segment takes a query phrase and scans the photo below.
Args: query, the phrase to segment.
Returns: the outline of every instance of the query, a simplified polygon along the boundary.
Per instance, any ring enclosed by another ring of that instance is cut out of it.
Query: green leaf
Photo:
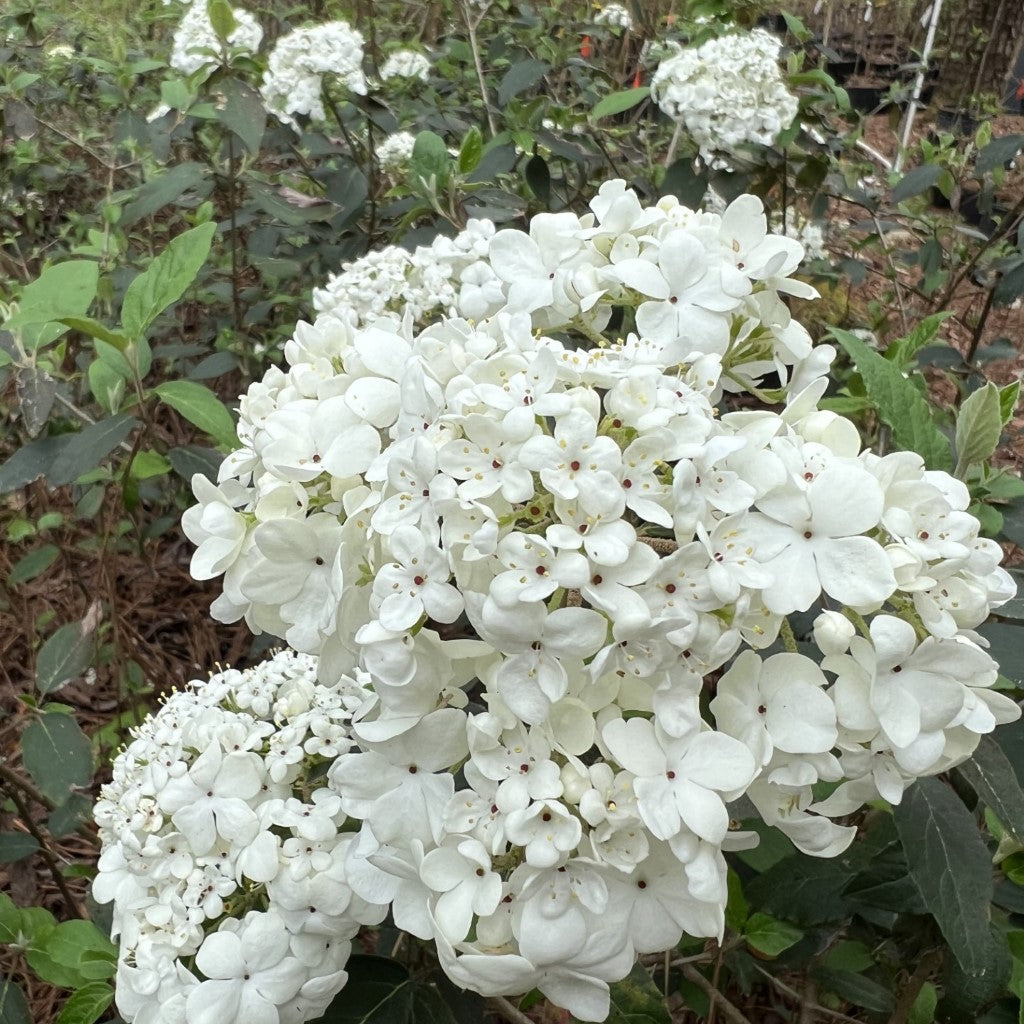
[[[21,928],[21,922],[20,911],[6,893],[0,892],[0,945],[9,945],[17,941]]]
[[[683,205],[696,209],[700,206],[709,187],[708,178],[696,172],[692,158],[683,157],[677,160],[668,167],[661,188],[663,194],[676,196]]]
[[[18,300],[18,311],[4,323],[5,329],[10,330],[31,324],[38,324],[57,321],[66,316],[78,316],[85,313],[95,297],[98,285],[99,265],[94,261],[72,260],[49,267],[43,271],[37,279],[25,286]]]
[[[120,229],[127,229],[139,220],[151,215],[178,198],[187,191],[207,181],[208,173],[205,165],[197,162],[186,162],[175,165],[158,177],[152,179],[140,188],[136,199],[125,207],[118,225]]]
[[[829,969],[859,973],[871,968],[875,962],[867,946],[862,942],[847,940],[843,940],[836,943],[828,952],[822,961],[823,966]]]
[[[737,932],[741,931],[749,915],[749,907],[743,892],[740,876],[730,867],[727,872],[727,886],[728,896],[725,914],[725,922],[728,928]]]
[[[413,985],[407,969],[401,964],[390,958],[360,954],[351,957],[346,965],[350,978],[344,989],[332,1002],[317,1024],[410,1024],[413,998]]]
[[[172,449],[168,453],[168,459],[175,472],[185,480],[189,482],[196,473],[200,473],[212,482],[216,482],[219,467],[224,457],[215,450],[194,445],[187,445]]]
[[[94,339],[94,347],[99,361],[119,376],[127,380],[132,378],[133,374],[132,368],[121,349],[101,339]]]
[[[153,389],[160,399],[225,447],[234,448],[238,443],[234,421],[228,409],[208,388],[196,382],[179,380],[164,382]]]
[[[849,916],[850,911],[842,893],[851,876],[850,853],[828,860],[797,854],[787,857],[747,883],[745,894],[751,905],[774,915],[782,916],[804,927],[808,927],[841,920]]]
[[[87,375],[90,388],[95,399],[105,411],[112,415],[117,413],[123,399],[126,387],[125,377],[98,359],[89,364]]]
[[[894,1010],[894,1000],[890,990],[862,974],[839,970],[830,970],[826,968],[817,968],[812,973],[821,986],[846,1001],[876,1013],[889,1014]]]
[[[635,964],[629,975],[625,979],[610,984],[610,1011],[605,1024],[670,1024],[671,1019],[662,994],[653,981],[649,973],[639,964]]]
[[[924,982],[912,1006],[906,1024],[933,1024],[938,999],[936,987],[930,982]]]
[[[24,995],[21,989],[12,979],[4,977],[0,982],[0,1024],[32,1024],[32,1018]]]
[[[138,421],[126,414],[121,414],[88,426],[76,434],[72,435],[61,452],[54,460],[46,475],[49,484],[54,488],[71,483],[84,474],[96,468],[134,429]]]
[[[788,923],[759,912],[750,916],[744,927],[744,935],[749,946],[768,957],[775,957],[798,942],[804,935],[802,930]]]
[[[527,163],[525,169],[525,177],[527,184],[537,199],[546,206],[550,204],[551,182],[551,175],[546,160],[536,153]]]
[[[973,817],[950,788],[935,778],[923,778],[910,787],[894,811],[894,821],[905,851],[909,870],[927,908],[934,917],[954,956],[968,975],[984,974],[986,964],[983,953],[990,943],[988,917],[993,892],[991,858]]]
[[[651,93],[648,85],[612,93],[602,98],[596,105],[591,113],[591,117],[596,120],[605,117],[621,113],[632,108],[640,103]]]
[[[115,992],[110,984],[103,982],[91,982],[73,993],[65,1004],[56,1020],[56,1024],[94,1024],[112,1003]]]
[[[998,168],[1002,168],[1016,157],[1024,147],[1024,134],[1010,134],[995,139],[983,147],[978,154],[975,166],[975,175],[980,178]]]
[[[1021,386],[1021,382],[1019,379],[999,389],[1000,415],[1004,426],[1010,422],[1016,409],[1019,398]]]
[[[972,392],[962,404],[957,417],[955,442],[957,457],[955,475],[962,479],[969,467],[987,460],[995,452],[1002,429],[1002,419],[999,388],[990,381]]]
[[[38,947],[56,963],[74,969],[95,980],[112,976],[116,970],[117,948],[99,929],[91,920],[72,920],[58,924]]]
[[[93,631],[86,633],[81,622],[72,622],[62,626],[46,640],[38,654],[36,662],[36,687],[41,694],[52,693],[83,673],[92,661],[94,650]]]
[[[925,317],[905,337],[893,340],[885,349],[884,358],[905,369],[916,354],[927,346],[935,344],[940,327],[952,314],[951,312],[939,312]]]
[[[128,340],[121,334],[112,330],[93,318],[82,316],[62,316],[59,321],[64,325],[90,337],[104,341],[119,349],[123,349]]]
[[[897,444],[903,449],[916,452],[922,457],[929,468],[949,470],[953,466],[948,442],[933,422],[927,401],[898,367],[870,348],[859,338],[850,332],[835,328],[831,332],[851,357],[864,382],[868,394],[875,406],[881,419],[891,427]]]
[[[452,163],[443,139],[433,131],[423,131],[417,135],[410,160],[411,180],[429,194],[436,194],[443,191],[451,175]]]
[[[547,62],[532,58],[514,64],[506,73],[498,87],[497,98],[498,105],[504,109],[509,100],[537,83],[551,67]]]
[[[458,162],[459,173],[465,175],[470,173],[479,165],[483,151],[483,139],[479,126],[473,125],[467,132],[459,151]]]
[[[936,163],[926,163],[914,168],[906,173],[894,187],[892,191],[892,201],[898,203],[922,193],[935,186],[938,182],[943,170],[942,166]]]
[[[48,544],[40,547],[23,556],[14,566],[5,581],[7,586],[14,586],[28,582],[45,572],[56,560],[60,552],[56,545]]]
[[[122,326],[126,335],[132,339],[141,337],[159,314],[180,298],[191,284],[208,256],[216,224],[208,222],[183,233],[172,240],[164,251],[155,258],[149,268],[133,280],[125,294],[121,311]]]
[[[45,475],[55,460],[67,447],[75,435],[61,435],[59,436],[41,438],[21,447],[4,463],[0,467],[0,495],[19,489]]]
[[[30,437],[36,437],[45,425],[55,402],[57,387],[55,379],[47,372],[35,367],[21,367],[16,371],[15,380],[20,412],[26,429]]]
[[[138,452],[132,462],[130,470],[132,476],[136,479],[141,480],[164,475],[171,471],[172,467],[170,462],[162,455],[155,451],[148,450]]]
[[[990,736],[982,736],[979,744],[971,758],[958,766],[957,770],[963,775],[985,805],[992,811],[1009,834],[1018,842],[1024,844],[1024,791],[1008,758],[999,745]]]
[[[255,155],[259,150],[265,130],[267,114],[258,92],[240,80],[233,78],[226,78],[217,82],[217,89],[224,95],[224,103],[217,108],[217,119],[238,137],[249,153]]]
[[[979,966],[971,971],[966,970],[954,957],[947,957],[942,982],[943,995],[938,1007],[938,1015],[941,1020],[957,1022],[977,1020],[982,1007],[989,1005],[1003,994],[1012,974],[1012,959],[1005,935],[993,924],[989,927],[985,942],[973,950],[973,957]]]
[[[458,1021],[450,1006],[435,984],[419,982],[413,985],[413,1002],[411,1010],[411,1014],[414,1024],[458,1024]]]
[[[22,754],[24,766],[42,793],[59,805],[64,802],[73,788],[88,786],[92,777],[92,753],[89,741],[71,715],[52,712],[36,717],[28,726],[22,736]]]
[[[206,5],[207,16],[214,31],[221,42],[226,43],[229,37],[237,28],[236,20],[229,0],[207,0]]]
[[[20,832],[6,832],[0,834],[0,863],[9,863],[24,859],[39,849],[39,843],[33,836]],[[0,942],[5,941],[0,937]]]

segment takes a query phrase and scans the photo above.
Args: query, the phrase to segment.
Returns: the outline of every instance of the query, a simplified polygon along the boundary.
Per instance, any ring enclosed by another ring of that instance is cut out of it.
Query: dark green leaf
[[[507,71],[498,87],[497,100],[500,107],[505,107],[510,99],[536,84],[550,68],[550,64],[544,61],[536,59],[528,59],[515,64]]]
[[[781,921],[766,914],[759,912],[750,916],[744,927],[744,935],[748,944],[754,949],[768,957],[775,957],[801,940],[804,934],[802,930],[786,922]]]
[[[20,987],[12,979],[4,977],[0,981],[0,1024],[32,1024],[32,1018],[25,998]]]
[[[987,926],[984,941],[973,950],[973,958],[978,967],[970,972],[955,958],[947,956],[942,982],[943,996],[938,1007],[937,1018],[955,1024],[977,1020],[979,1009],[992,1003],[1004,993],[1011,975],[1012,961],[1005,934],[994,926]]]
[[[937,185],[943,169],[941,165],[936,163],[927,163],[909,170],[894,187],[892,191],[892,198],[894,202],[899,203],[914,196],[916,196]]]
[[[169,450],[167,457],[174,471],[187,481],[191,481],[193,474],[200,473],[212,482],[216,482],[219,467],[224,457],[214,450],[194,445],[188,445]]]
[[[30,835],[20,832],[6,832],[0,834],[0,863],[8,863],[17,861],[29,856],[40,848],[37,840]]]
[[[805,928],[846,918],[851,912],[842,894],[845,886],[850,880],[849,852],[836,859],[818,859],[799,854],[786,858],[748,883],[746,887],[746,896],[751,906],[773,915],[783,917]]]
[[[967,975],[980,976],[988,969],[982,951],[989,946],[988,914],[993,892],[991,858],[973,817],[950,788],[935,778],[923,778],[910,787],[894,811],[894,819],[906,855],[909,871],[919,890],[925,905],[934,917],[951,950]]]
[[[59,548],[55,545],[48,544],[35,549],[24,556],[15,564],[5,581],[8,586],[13,586],[22,584],[36,578],[52,565],[60,554]]]
[[[92,755],[89,741],[71,715],[50,712],[35,718],[28,726],[22,735],[22,753],[24,766],[42,793],[59,805],[64,802],[73,788],[87,786],[92,779]]]
[[[350,978],[344,989],[332,1002],[317,1024],[411,1024],[413,1000],[413,984],[406,968],[395,960],[383,957],[359,954],[351,957],[346,965]]]
[[[611,994],[610,1011],[605,1024],[669,1024],[671,1019],[662,994],[653,981],[649,973],[640,964],[636,964],[626,979],[610,984]]]
[[[434,984],[418,982],[413,985],[413,1002],[411,1010],[411,1014],[414,1024],[458,1024],[457,1020],[450,1007]]]
[[[650,87],[644,86],[612,93],[602,98],[592,110],[591,117],[596,120],[605,117],[621,113],[632,108],[644,100],[650,93]]]
[[[36,687],[41,694],[47,694],[55,691],[84,672],[91,662],[94,651],[94,640],[92,631],[86,632],[81,621],[64,624],[45,641],[37,656],[36,665]]]
[[[989,642],[989,653],[999,665],[1001,674],[1019,686],[1024,685],[1024,626],[1012,623],[991,621],[979,626],[977,632]],[[1003,727],[994,733],[998,737]]]
[[[124,332],[130,339],[141,337],[160,313],[180,298],[192,283],[207,257],[216,226],[211,221],[176,236],[153,261],[147,270],[133,280],[125,293],[120,316]]]
[[[58,456],[66,447],[73,436],[63,435],[62,436],[41,438],[21,447],[4,463],[0,466],[0,495],[22,488],[45,474]]]
[[[234,421],[226,406],[206,387],[195,382],[184,380],[163,382],[154,389],[155,393],[166,403],[225,447],[234,448],[238,443]]]
[[[813,973],[820,986],[848,1002],[874,1012],[886,1014],[892,1013],[894,1006],[894,998],[889,990],[865,975],[848,971],[817,968]]]
[[[526,182],[536,198],[546,206],[550,204],[551,180],[550,171],[544,157],[535,154],[527,163],[525,169]]]
[[[682,204],[691,208],[698,208],[703,200],[708,188],[708,180],[696,172],[693,159],[684,157],[677,160],[668,167],[662,186],[662,193],[676,196]]]
[[[953,467],[949,443],[933,422],[927,401],[913,383],[898,367],[870,348],[856,335],[840,329],[833,329],[832,333],[851,357],[880,416],[892,429],[897,444],[905,450],[917,452],[929,468],[949,470]]]
[[[56,398],[57,386],[55,379],[46,371],[33,367],[22,367],[17,370],[15,378],[19,407],[26,430],[30,437],[36,437],[46,423]]]
[[[49,486],[56,487],[71,483],[83,474],[97,467],[134,429],[138,421],[126,414],[120,414],[88,426],[70,438],[63,450],[54,460],[46,475]]]
[[[983,736],[971,759],[958,766],[958,770],[967,780],[979,797],[993,812],[1007,831],[1020,843],[1024,844],[1024,792],[1011,764],[1000,746],[990,736]]]
[[[1006,167],[1021,151],[1024,146],[1024,134],[1010,134],[994,139],[979,151],[975,167],[975,174],[980,177],[998,168]]]
[[[73,993],[63,1007],[55,1024],[94,1024],[110,1005],[113,1001],[114,991],[109,983],[98,981],[87,984]]]
[[[80,794],[72,793],[65,802],[50,813],[47,819],[47,829],[53,836],[58,838],[71,833],[81,824],[91,818],[92,802],[88,797]]]
[[[218,82],[218,90],[224,95],[224,104],[217,107],[217,119],[239,138],[249,153],[255,155],[259,150],[266,124],[266,110],[260,98],[259,93],[243,82],[233,78],[227,78]]]
[[[208,178],[206,166],[197,162],[186,162],[175,165],[156,178],[152,179],[140,188],[136,199],[125,207],[118,227],[123,230],[129,228],[139,220],[149,216],[180,197],[187,191],[199,185]]]

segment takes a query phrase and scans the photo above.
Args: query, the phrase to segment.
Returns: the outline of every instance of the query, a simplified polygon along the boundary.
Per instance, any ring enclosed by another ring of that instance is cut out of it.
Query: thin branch
[[[807,1002],[805,996],[777,978],[758,964],[754,963],[755,969],[771,982],[779,991],[793,999],[802,1007]],[[863,1023],[848,1015],[817,1004],[812,1003],[809,1008],[814,1012],[848,1024],[861,1024]]]
[[[68,913],[72,918],[88,919],[88,916],[68,885],[45,838],[39,830],[32,819],[27,806],[16,788],[12,787],[7,791],[16,808],[21,819],[29,833],[38,843],[38,851],[42,856],[54,881],[61,893],[66,904]]]
[[[468,32],[470,47],[490,133],[492,138],[496,136],[498,132],[491,106],[481,59],[479,45],[476,33],[477,28],[490,5],[486,5],[478,18],[474,20],[469,13],[466,0],[462,0],[458,5]]]
[[[502,1017],[511,1024],[537,1024],[533,1020],[516,1007],[505,998],[497,996],[487,998],[486,1004],[492,1012]]]
[[[732,1024],[751,1024],[748,1018],[737,1008],[707,979],[696,968],[689,964],[683,964],[682,971],[684,977],[699,988],[708,996],[712,1006],[717,1006],[721,1011],[723,1017]]]

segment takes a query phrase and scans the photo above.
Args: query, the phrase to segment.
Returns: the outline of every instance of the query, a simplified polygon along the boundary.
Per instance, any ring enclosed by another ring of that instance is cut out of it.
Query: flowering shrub
[[[689,132],[705,160],[714,161],[730,155],[746,144],[770,145],[792,121],[798,110],[797,98],[785,86],[779,71],[780,41],[765,30],[755,29],[747,33],[727,35],[709,40],[698,48],[677,48],[677,53],[661,62],[651,81],[651,95],[660,108]]]
[[[366,95],[367,87],[362,67],[363,53],[363,36],[342,20],[294,30],[278,40],[268,58],[268,66],[263,78],[261,92],[266,108],[286,124],[297,127],[294,115],[303,113],[316,121],[324,121],[323,93],[325,76],[329,76],[327,88],[336,77],[344,89],[359,95]]]
[[[218,63],[221,44],[210,20],[205,0],[192,0],[174,34],[171,55],[169,59],[170,66],[186,75],[194,73],[206,65]],[[241,8],[235,8],[232,13],[236,25],[227,38],[227,45],[241,53],[252,53],[258,50],[263,34],[262,29],[253,15]]]
[[[831,354],[787,316],[779,294],[814,294],[790,275],[803,255],[798,242],[768,233],[760,200],[744,195],[719,215],[694,212],[669,199],[645,208],[621,181],[604,184],[587,215],[538,214],[528,230],[477,231],[481,254],[501,285],[501,308],[479,321],[445,315],[421,329],[407,316],[323,310],[286,345],[287,370],[273,369],[241,399],[240,448],[225,460],[217,487],[199,475],[184,530],[196,544],[193,575],[225,578],[213,615],[279,636],[320,664],[280,657],[251,676],[224,674],[169,703],[127,752],[98,815],[108,841],[101,895],[138,872],[151,876],[120,915],[126,1015],[164,983],[196,1021],[221,1020],[258,997],[287,1020],[337,987],[346,946],[357,924],[391,911],[396,927],[435,944],[441,966],[457,985],[490,995],[538,990],[585,1021],[608,1015],[610,982],[626,976],[638,955],[672,948],[682,935],[722,937],[727,894],[724,852],[757,843],[731,823],[727,805],[741,796],[806,853],[827,858],[846,849],[856,829],[833,820],[878,797],[898,804],[908,784],[967,759],[982,735],[1020,715],[1015,703],[992,689],[998,669],[972,629],[1014,592],[996,543],[979,538],[964,485],[910,453],[871,454],[847,419],[818,409]],[[781,380],[782,413],[730,407],[771,372]],[[786,616],[817,608],[812,650],[798,651]],[[324,876],[330,909],[303,894]],[[243,878],[247,897],[215,920]],[[361,821],[358,835],[337,839],[345,816]],[[195,955],[202,983],[179,958]],[[708,706],[701,691],[719,675]],[[187,732],[179,741],[160,716]]]
[[[426,81],[430,71],[430,63],[427,57],[421,53],[407,49],[403,49],[390,54],[380,69],[380,78],[385,81],[396,78]]]

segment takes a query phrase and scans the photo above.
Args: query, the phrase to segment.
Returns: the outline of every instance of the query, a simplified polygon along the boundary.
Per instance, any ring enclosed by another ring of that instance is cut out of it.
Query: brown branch
[[[682,972],[684,977],[703,991],[711,1001],[711,1005],[716,1006],[720,1009],[724,1018],[732,1024],[752,1024],[743,1013],[724,997],[722,993],[691,964],[682,964]]]

